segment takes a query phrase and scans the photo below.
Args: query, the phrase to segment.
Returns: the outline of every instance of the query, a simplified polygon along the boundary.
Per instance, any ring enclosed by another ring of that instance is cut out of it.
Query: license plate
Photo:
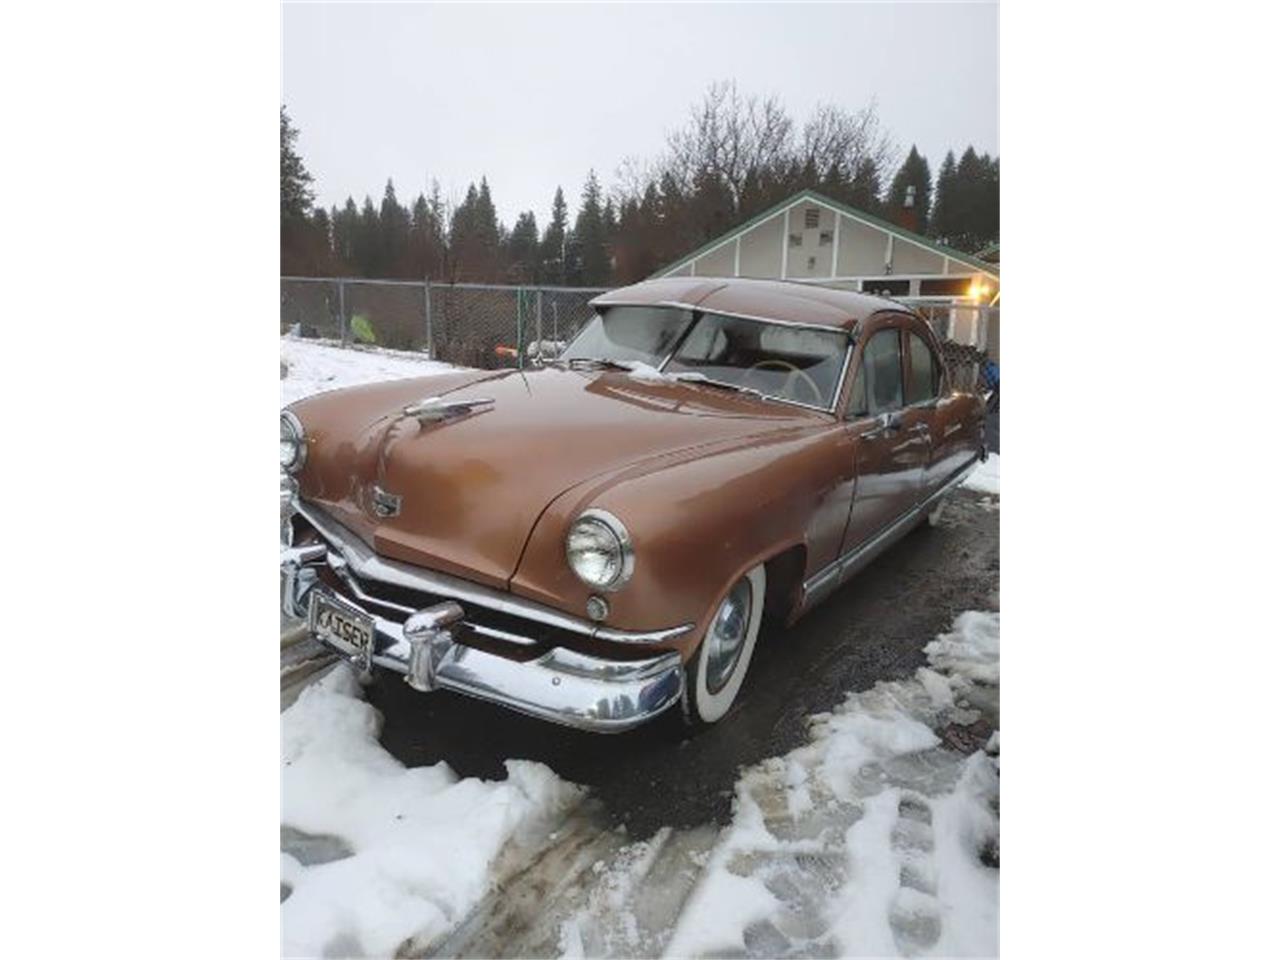
[[[316,637],[352,655],[356,655],[367,659],[373,649],[374,627],[373,618],[318,590],[312,590],[309,615],[310,629]]]

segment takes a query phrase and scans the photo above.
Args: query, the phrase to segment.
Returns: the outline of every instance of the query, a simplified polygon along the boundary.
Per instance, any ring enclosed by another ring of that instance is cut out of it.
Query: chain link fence
[[[536,357],[555,357],[592,316],[590,301],[608,288],[529,287],[480,284],[446,284],[415,281],[285,277],[281,279],[281,333],[294,330],[299,336],[426,353],[434,359],[474,368],[522,367]],[[939,337],[953,385],[965,389],[988,390],[988,360],[999,360],[999,308],[971,303],[903,300],[905,304],[920,312]]]
[[[941,341],[943,360],[948,368],[952,384],[959,388],[981,392],[991,388],[988,361],[999,362],[999,308],[980,304],[903,301],[920,313]]]
[[[301,336],[427,353],[431,358],[474,368],[521,367],[537,356],[554,356],[593,315],[589,302],[608,288],[533,287],[381,280],[283,277],[281,281],[281,334],[292,330]]]

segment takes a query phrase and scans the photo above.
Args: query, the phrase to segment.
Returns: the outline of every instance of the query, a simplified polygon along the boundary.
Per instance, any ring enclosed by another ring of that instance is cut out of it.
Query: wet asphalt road
[[[612,736],[564,729],[446,691],[424,695],[414,692],[396,675],[381,673],[367,690],[368,700],[385,715],[381,744],[409,767],[445,761],[461,776],[504,779],[504,759],[528,759],[545,763],[565,779],[589,786],[612,823],[625,825],[632,837],[643,840],[663,825],[689,827],[708,822],[728,823],[733,787],[740,769],[808,742],[807,716],[837,706],[848,692],[867,689],[879,681],[905,677],[925,662],[922,646],[948,627],[956,614],[968,609],[998,609],[999,553],[999,510],[992,498],[961,490],[954,498],[940,528],[917,528],[791,629],[764,626],[748,675],[733,711],[714,727],[690,737],[675,711],[638,730]]]

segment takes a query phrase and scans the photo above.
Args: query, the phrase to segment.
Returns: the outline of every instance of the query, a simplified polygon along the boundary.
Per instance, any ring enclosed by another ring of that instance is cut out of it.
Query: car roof
[[[890,310],[909,314],[910,309],[892,300],[851,291],[791,281],[738,278],[714,278],[678,277],[651,280],[610,291],[592,300],[592,305],[598,307],[626,305],[679,305],[707,311],[795,323],[848,329],[875,313]]]

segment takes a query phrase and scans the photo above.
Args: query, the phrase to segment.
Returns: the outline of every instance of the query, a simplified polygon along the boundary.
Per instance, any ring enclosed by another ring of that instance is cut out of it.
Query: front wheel
[[[748,668],[760,627],[765,599],[766,576],[764,566],[759,564],[738,581],[720,601],[702,642],[686,666],[687,718],[692,726],[702,726],[716,722],[728,712],[738,693]]]

